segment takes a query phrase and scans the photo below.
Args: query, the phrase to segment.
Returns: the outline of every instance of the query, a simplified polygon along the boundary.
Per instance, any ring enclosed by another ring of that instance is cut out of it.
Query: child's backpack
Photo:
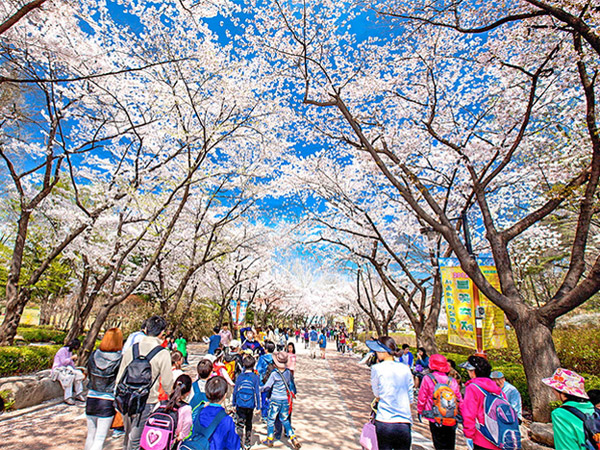
[[[433,374],[426,375],[431,379],[434,384],[433,397],[433,405],[431,410],[422,412],[424,417],[434,419],[437,424],[447,426],[455,426],[457,422],[458,409],[456,396],[449,384],[450,380],[446,383],[438,381]]]
[[[115,397],[116,406],[119,412],[124,415],[133,416],[141,413],[144,409],[151,389],[158,377],[152,378],[152,368],[150,362],[154,356],[164,349],[161,345],[157,346],[146,355],[140,355],[139,350],[139,343],[135,343],[132,348],[133,354],[133,359],[126,368],[122,376],[117,385]]]
[[[189,404],[193,410],[202,403],[207,402],[207,398],[205,393],[201,391],[197,381],[193,383],[192,382],[192,386],[193,396]]]
[[[262,378],[262,383],[264,386],[268,380],[271,374],[275,369],[275,365],[273,361],[269,362],[267,366],[264,374]]]
[[[236,363],[235,359],[231,359],[230,361],[225,361],[224,366],[225,364],[225,369],[232,380],[235,380],[236,373]]]
[[[249,408],[253,408],[256,406],[255,401],[255,397],[256,395],[252,378],[244,377],[239,384],[236,393],[236,406],[239,406]]]
[[[585,414],[578,409],[564,404],[561,408],[565,409],[580,419],[583,423],[585,436],[586,436],[586,450],[600,450],[600,409],[595,408],[594,413],[590,415]]]
[[[503,450],[514,450],[521,449],[521,434],[520,434],[518,417],[516,412],[502,395],[492,393],[475,384],[474,384],[484,395],[484,424],[476,423],[477,430],[491,443]]]
[[[171,411],[166,411],[166,402],[162,402],[156,411],[149,416],[143,429],[140,441],[140,449],[147,450],[171,450],[176,440],[176,432],[178,421],[178,408]]]
[[[213,420],[208,427],[202,427],[194,417],[192,433],[190,437],[182,442],[178,450],[210,450],[210,439],[216,428],[227,415],[226,410],[221,409],[215,416]]]

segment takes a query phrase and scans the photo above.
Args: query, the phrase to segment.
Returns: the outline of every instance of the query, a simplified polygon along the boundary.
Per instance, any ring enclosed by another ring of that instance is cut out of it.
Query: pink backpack
[[[141,437],[140,444],[140,449],[147,450],[171,450],[176,440],[176,432],[178,421],[178,409],[168,412],[166,410],[166,401],[160,405],[158,409],[149,416],[144,426]]]

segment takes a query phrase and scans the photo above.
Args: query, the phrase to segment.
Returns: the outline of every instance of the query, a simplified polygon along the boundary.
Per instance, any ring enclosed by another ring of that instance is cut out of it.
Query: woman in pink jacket
[[[459,405],[462,399],[458,382],[453,378],[447,375],[450,370],[450,365],[445,357],[439,354],[434,354],[429,359],[429,367],[432,372],[424,376],[419,392],[417,409],[419,414],[429,421],[433,444],[436,450],[454,450],[457,422],[456,418],[459,414]]]
[[[477,450],[501,450],[484,437],[476,428],[476,423],[485,423],[484,406],[485,395],[477,386],[491,393],[497,394],[505,397],[502,391],[494,381],[489,378],[492,370],[491,366],[488,361],[484,358],[476,356],[470,356],[467,362],[459,366],[468,370],[471,379],[465,383],[465,395],[460,409],[463,420],[463,429],[467,442],[467,448]]]

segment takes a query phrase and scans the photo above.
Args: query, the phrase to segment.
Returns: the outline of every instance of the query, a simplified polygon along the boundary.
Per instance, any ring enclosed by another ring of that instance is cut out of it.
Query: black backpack
[[[115,401],[117,409],[122,415],[134,416],[142,412],[144,409],[150,392],[159,375],[153,379],[152,374],[152,368],[150,362],[154,356],[165,349],[159,345],[153,349],[146,355],[140,355],[139,350],[139,344],[137,343],[132,346],[133,354],[133,359],[126,368],[116,388]]]
[[[274,362],[269,362],[266,368],[265,373],[262,379],[262,383],[263,385],[266,384],[271,374],[275,369],[275,365]]]
[[[576,408],[564,404],[560,407],[568,411],[583,421],[583,427],[586,439],[586,450],[600,450],[600,409],[595,408],[594,413],[588,415]]]

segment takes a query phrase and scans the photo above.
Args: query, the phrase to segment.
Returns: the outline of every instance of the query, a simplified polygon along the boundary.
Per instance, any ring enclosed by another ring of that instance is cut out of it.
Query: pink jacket
[[[433,407],[433,396],[435,385],[434,381],[428,376],[423,377],[419,391],[417,409],[419,414],[421,414],[425,411],[430,411]],[[450,377],[446,374],[438,371],[432,372],[438,382],[439,382],[448,384],[455,394],[459,407],[462,401],[462,397],[458,383],[454,378]],[[425,418],[433,423],[435,419]]]
[[[484,404],[485,395],[475,385],[479,386],[489,392],[496,394],[500,394],[505,397],[501,390],[494,381],[489,378],[475,378],[466,382],[465,396],[460,408],[463,421],[464,434],[466,438],[472,439],[475,444],[487,449],[496,450],[500,450],[499,448],[487,440],[476,428],[476,421],[480,423],[484,423]]]

